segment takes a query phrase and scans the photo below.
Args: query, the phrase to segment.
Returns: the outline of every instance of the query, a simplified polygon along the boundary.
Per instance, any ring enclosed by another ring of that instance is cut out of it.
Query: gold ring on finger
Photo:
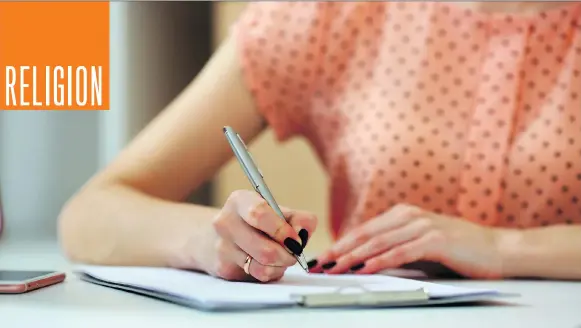
[[[244,268],[243,266],[244,272],[248,275],[250,275],[249,270],[250,265],[252,260],[252,257],[249,255],[247,255],[247,256],[244,263]]]

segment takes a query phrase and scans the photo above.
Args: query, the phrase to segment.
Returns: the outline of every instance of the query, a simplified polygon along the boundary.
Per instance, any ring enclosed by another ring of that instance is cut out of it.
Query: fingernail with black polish
[[[332,268],[336,265],[336,262],[334,261],[332,262],[327,263],[323,265],[322,264],[322,268],[325,270],[328,270]]]
[[[285,239],[284,243],[287,248],[296,255],[298,256],[302,254],[303,249],[299,242],[289,237]]]
[[[366,265],[363,263],[359,263],[361,264],[358,264],[350,268],[351,271],[357,271],[363,268]]]
[[[312,260],[307,263],[309,269],[313,268],[314,267],[318,264],[318,261],[315,259]]]
[[[305,229],[301,229],[298,234],[301,239],[302,244],[303,248],[306,246],[308,239],[308,231]]]

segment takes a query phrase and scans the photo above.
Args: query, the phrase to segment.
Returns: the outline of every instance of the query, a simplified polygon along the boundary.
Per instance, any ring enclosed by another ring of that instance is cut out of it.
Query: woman
[[[581,3],[420,3],[416,2],[286,3],[253,3],[240,20],[234,32],[191,85],[105,170],[92,179],[65,207],[59,221],[64,249],[73,260],[97,264],[167,266],[199,270],[226,279],[276,280],[296,261],[289,253],[299,254],[317,226],[313,214],[287,208],[290,225],[281,222],[254,191],[235,191],[220,210],[179,202],[233,156],[221,129],[229,124],[249,142],[269,124],[281,141],[294,136],[303,136],[314,146],[331,180],[331,217],[334,236],[338,239],[331,249],[309,263],[313,272],[368,274],[420,261],[437,262],[469,278],[493,279],[530,276],[557,279],[581,279],[581,23]]]

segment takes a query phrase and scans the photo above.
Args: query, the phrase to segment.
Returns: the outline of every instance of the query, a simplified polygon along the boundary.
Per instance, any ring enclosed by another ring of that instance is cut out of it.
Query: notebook
[[[205,311],[232,310],[249,310],[286,307],[386,307],[417,306],[485,301],[496,298],[517,295],[500,293],[494,290],[466,288],[429,282],[382,275],[359,275],[345,274],[341,275],[307,274],[298,267],[289,268],[280,281],[268,283],[238,282],[228,281],[197,272],[166,268],[122,267],[100,266],[78,266],[75,271],[83,281],[147,296]]]

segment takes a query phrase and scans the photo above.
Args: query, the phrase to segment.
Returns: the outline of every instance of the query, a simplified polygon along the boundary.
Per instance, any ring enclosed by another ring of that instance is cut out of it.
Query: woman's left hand
[[[343,237],[328,251],[317,258],[317,265],[311,268],[311,272],[325,272],[331,274],[345,273],[355,271],[361,274],[369,274],[400,267],[405,264],[422,260],[438,262],[467,277],[481,279],[498,279],[502,277],[501,257],[497,245],[497,230],[461,219],[437,214],[409,205],[397,205],[387,212],[367,222]]]

